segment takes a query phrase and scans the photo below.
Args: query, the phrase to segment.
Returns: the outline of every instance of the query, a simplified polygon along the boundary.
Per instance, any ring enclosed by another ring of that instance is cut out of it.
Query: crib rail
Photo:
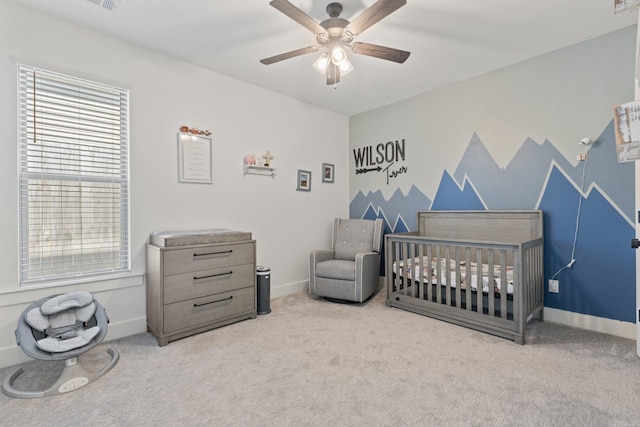
[[[543,308],[543,243],[542,238],[516,244],[509,244],[489,242],[473,242],[450,239],[432,239],[420,236],[415,233],[400,233],[386,236],[386,277],[387,305],[396,306],[473,327],[524,342],[524,326],[531,315]]]

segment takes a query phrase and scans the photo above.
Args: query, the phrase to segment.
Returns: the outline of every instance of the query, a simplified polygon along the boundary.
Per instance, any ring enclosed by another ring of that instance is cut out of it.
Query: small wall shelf
[[[272,176],[274,179],[277,173],[276,168],[263,166],[249,165],[244,165],[244,175],[250,174],[257,175],[261,175]]]

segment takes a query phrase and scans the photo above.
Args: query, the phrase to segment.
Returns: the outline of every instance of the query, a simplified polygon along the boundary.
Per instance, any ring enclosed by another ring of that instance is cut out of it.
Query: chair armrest
[[[355,262],[356,264],[356,283],[361,283],[363,295],[369,295],[378,290],[379,284],[381,255],[377,252],[364,252],[356,254]]]
[[[356,262],[357,269],[359,264],[360,265],[367,264],[373,262],[377,259],[379,264],[380,257],[380,253],[376,252],[362,252],[356,254],[355,262]]]
[[[335,258],[335,250],[330,250],[325,249],[321,250],[311,250],[309,257],[309,291],[312,296],[315,292],[315,266],[320,262],[331,260]]]

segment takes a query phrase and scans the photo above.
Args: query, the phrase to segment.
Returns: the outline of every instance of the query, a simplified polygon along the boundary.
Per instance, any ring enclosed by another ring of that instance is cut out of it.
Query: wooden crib
[[[418,231],[385,235],[386,305],[410,311],[510,339],[524,345],[526,322],[534,316],[542,321],[544,288],[543,259],[543,216],[540,210],[526,211],[418,211]]]

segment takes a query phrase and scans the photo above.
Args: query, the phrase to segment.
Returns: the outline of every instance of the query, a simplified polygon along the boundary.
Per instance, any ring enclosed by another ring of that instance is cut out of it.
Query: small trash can
[[[257,314],[262,315],[267,314],[271,312],[270,305],[270,268],[266,266],[257,266]]]

